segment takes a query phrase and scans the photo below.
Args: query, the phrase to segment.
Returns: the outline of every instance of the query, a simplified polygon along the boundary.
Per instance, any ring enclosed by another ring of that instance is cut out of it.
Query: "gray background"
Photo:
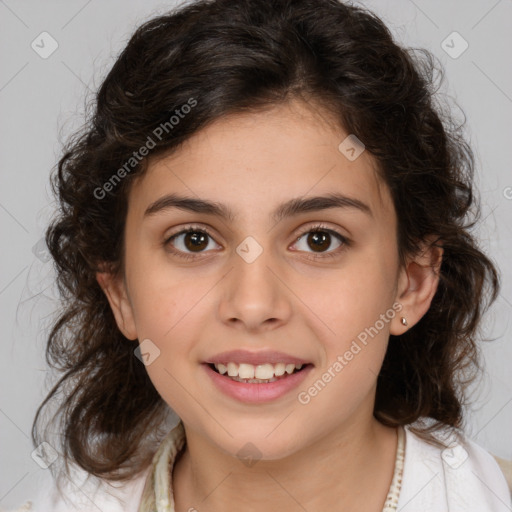
[[[129,1],[28,1],[0,0],[0,145],[0,222],[2,238],[0,288],[0,312],[3,331],[0,383],[0,507],[16,506],[31,497],[37,484],[49,471],[39,467],[31,457],[30,428],[36,407],[48,389],[50,380],[43,353],[51,315],[57,304],[51,263],[39,244],[54,207],[48,181],[49,172],[59,159],[60,144],[80,123],[85,101],[97,87],[136,26],[153,15],[163,12],[175,2]],[[512,459],[512,377],[510,369],[512,350],[510,317],[512,313],[512,267],[509,258],[512,248],[512,129],[512,75],[510,55],[512,48],[512,0],[435,1],[417,0],[373,0],[361,2],[381,16],[401,43],[414,47],[426,47],[441,59],[447,73],[442,91],[458,103],[467,116],[467,132],[477,156],[477,187],[481,192],[483,221],[478,229],[481,244],[502,270],[503,292],[485,319],[485,335],[496,340],[483,345],[486,375],[474,388],[474,404],[468,414],[467,430],[474,439],[494,454]],[[45,30],[58,42],[58,49],[44,60],[30,45]],[[466,51],[455,58],[447,54],[441,45],[446,40],[453,55],[460,52],[465,42],[449,34],[456,30],[469,45]]]

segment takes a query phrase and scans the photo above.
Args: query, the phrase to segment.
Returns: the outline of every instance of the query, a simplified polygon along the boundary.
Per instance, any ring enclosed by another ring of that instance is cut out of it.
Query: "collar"
[[[175,512],[174,496],[172,486],[172,472],[177,456],[186,444],[185,430],[181,419],[163,440],[153,458],[150,471],[146,480],[138,512]],[[405,436],[404,430],[400,427],[397,432],[398,436],[397,456],[392,484],[388,494],[383,512],[396,511],[402,476]]]
[[[181,419],[178,424],[174,427],[164,439],[159,447],[152,460],[152,467],[145,484],[138,512],[175,512],[174,497],[171,482],[171,477],[174,464],[178,454],[184,446],[186,441],[185,432]]]

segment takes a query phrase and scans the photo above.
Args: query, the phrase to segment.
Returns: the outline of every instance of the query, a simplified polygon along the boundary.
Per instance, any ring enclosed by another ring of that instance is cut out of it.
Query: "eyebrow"
[[[358,210],[372,217],[373,213],[369,206],[358,199],[349,197],[342,194],[334,193],[323,196],[318,196],[303,198],[294,198],[278,206],[272,213],[272,218],[276,223],[285,218],[308,212],[320,211],[335,208],[345,208]],[[147,208],[144,214],[144,218],[149,217],[166,210],[174,208],[186,211],[217,216],[227,221],[232,222],[236,217],[235,213],[228,206],[215,202],[206,200],[180,196],[176,194],[169,194],[158,199]]]

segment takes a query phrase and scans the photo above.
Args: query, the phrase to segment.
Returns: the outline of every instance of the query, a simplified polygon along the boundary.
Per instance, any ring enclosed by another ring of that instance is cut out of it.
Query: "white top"
[[[401,486],[397,507],[398,512],[453,512],[464,511],[487,512],[512,512],[512,503],[510,490],[497,462],[489,453],[464,435],[448,427],[434,434],[438,439],[442,439],[449,448],[445,449],[431,445],[419,437],[406,426],[405,431],[405,455]],[[85,483],[86,472],[79,471],[68,486],[65,498],[58,495],[49,473],[46,482],[41,482],[41,489],[34,502],[28,502],[14,512],[98,512],[138,512],[145,483],[153,469],[151,465],[145,472],[129,482],[110,484],[92,477]],[[167,436],[173,447],[182,443],[183,428],[180,422]],[[171,450],[170,467],[172,468],[178,450]],[[172,499],[168,511],[175,512]]]

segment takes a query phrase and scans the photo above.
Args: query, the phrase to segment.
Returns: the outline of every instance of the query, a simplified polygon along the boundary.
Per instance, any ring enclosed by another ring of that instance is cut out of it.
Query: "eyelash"
[[[305,234],[317,232],[328,233],[335,236],[340,241],[342,245],[333,251],[322,253],[313,253],[313,256],[307,256],[308,259],[317,260],[336,257],[340,252],[351,245],[351,241],[336,231],[326,227],[321,224],[317,224],[308,228],[299,234],[295,239],[295,243],[299,241]],[[173,248],[170,242],[181,235],[189,233],[203,233],[213,239],[213,236],[204,228],[195,226],[191,226],[174,234],[164,240],[163,245],[165,247],[169,247],[169,251],[180,258],[188,260],[196,259],[201,256],[202,253],[187,253]]]

